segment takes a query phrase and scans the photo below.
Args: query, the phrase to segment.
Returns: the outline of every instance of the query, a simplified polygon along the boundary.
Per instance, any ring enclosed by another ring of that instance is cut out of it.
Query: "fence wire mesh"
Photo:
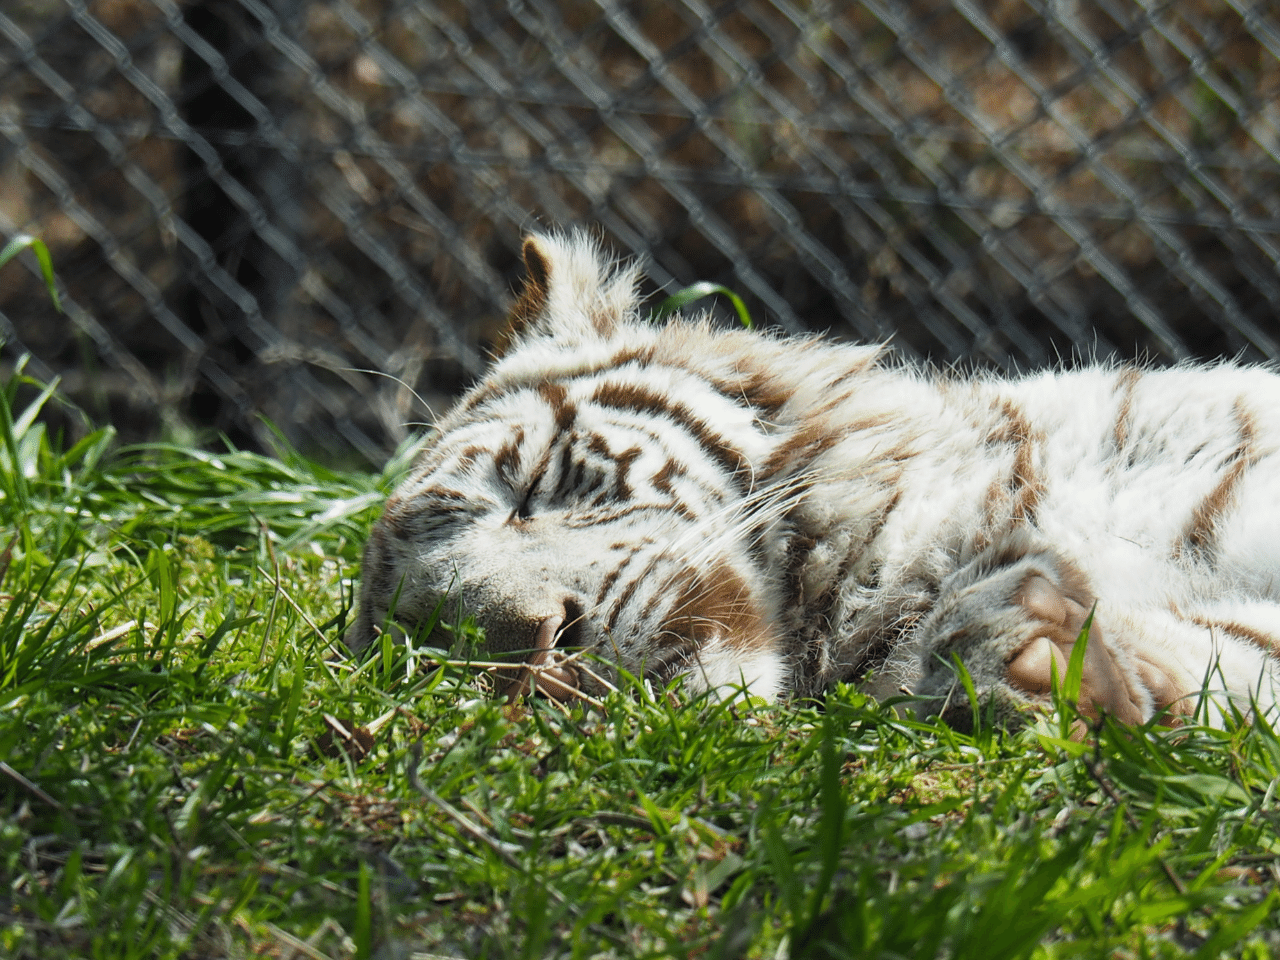
[[[1172,361],[1190,357],[1278,358],[1280,305],[1280,16],[1271,2],[1239,0],[728,0],[565,0],[10,0],[0,12],[0,233],[36,233],[51,247],[64,289],[66,315],[54,313],[34,268],[0,273],[0,332],[8,365],[24,354],[92,415],[133,437],[226,435],[239,444],[269,445],[268,419],[304,450],[335,459],[376,461],[481,370],[517,284],[520,238],[530,228],[589,224],[620,254],[645,256],[656,288],[712,279],[741,293],[759,321],[871,340],[890,338],[908,355],[1023,370],[1079,355]]]

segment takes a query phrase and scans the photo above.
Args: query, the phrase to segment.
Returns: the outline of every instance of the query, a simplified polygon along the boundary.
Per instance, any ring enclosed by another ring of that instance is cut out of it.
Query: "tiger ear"
[[[524,240],[522,254],[526,274],[523,288],[510,313],[508,344],[527,337],[541,335],[571,342],[609,337],[620,324],[633,317],[636,311],[638,270],[635,266],[620,267],[605,256],[596,242],[584,232],[578,231],[571,234],[532,234]]]
[[[504,347],[522,334],[547,309],[548,291],[552,266],[546,252],[540,245],[540,238],[535,235],[525,237],[522,247],[522,258],[525,268],[525,277],[522,291],[510,311],[507,330],[504,339]]]

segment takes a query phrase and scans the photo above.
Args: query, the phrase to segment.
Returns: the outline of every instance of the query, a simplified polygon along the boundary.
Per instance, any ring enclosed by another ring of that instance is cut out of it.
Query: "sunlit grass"
[[[1264,723],[1226,731],[1098,728],[1085,744],[1065,739],[1070,715],[1009,737],[982,727],[972,737],[902,719],[845,688],[818,703],[776,707],[693,699],[632,684],[595,709],[495,702],[485,676],[424,651],[389,647],[356,664],[342,652],[362,536],[409,451],[380,477],[330,472],[285,451],[278,458],[162,447],[119,449],[105,430],[64,449],[45,434],[36,413],[57,395],[13,381],[0,414],[0,955],[8,957],[596,957],[1087,957],[1266,956],[1276,948],[1277,783],[1280,741]]]

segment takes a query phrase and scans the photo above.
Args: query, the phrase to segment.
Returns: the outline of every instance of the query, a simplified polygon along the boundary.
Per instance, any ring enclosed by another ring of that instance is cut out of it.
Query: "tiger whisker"
[[[647,567],[651,569],[665,560],[675,558],[680,560],[675,569],[665,574],[659,593],[672,589],[691,571],[701,571],[718,558],[722,548],[716,546],[719,541],[743,541],[742,534],[754,528],[760,529],[749,542],[754,544],[769,526],[777,522],[802,499],[812,484],[812,479],[802,474],[783,482],[753,491],[740,501],[729,504],[702,518],[664,545],[650,557]],[[583,613],[589,620],[598,617],[612,600],[604,597]],[[699,541],[699,551],[682,556],[682,548],[691,540]],[[719,537],[707,537],[708,529],[714,532],[727,521],[728,530]]]
[[[600,684],[610,692],[617,692],[618,689],[616,685],[586,665],[586,661],[575,664],[575,668]]]
[[[700,551],[686,558],[687,568],[697,569],[721,549],[713,538],[710,542],[706,534],[708,529],[718,532],[721,526],[728,526],[723,539],[731,542],[737,535],[754,527],[767,527],[781,519],[799,500],[807,489],[808,482],[797,480],[794,484],[790,481],[785,484],[753,491],[740,501],[728,504],[698,521],[664,546],[663,555],[679,555],[683,547],[690,541],[698,541],[701,547]],[[796,491],[793,486],[803,488]]]
[[[398,384],[411,394],[414,398],[433,418],[433,423],[406,423],[401,425],[407,427],[414,427],[423,426],[434,429],[438,422],[438,418],[432,408],[418,392],[406,381],[400,377],[385,371],[369,368],[343,367],[338,369],[345,372],[359,373],[386,378]]]
[[[685,570],[698,570],[708,565],[723,549],[716,541],[721,538],[708,538],[702,527],[714,528],[728,519],[728,528],[723,535],[723,540],[728,542],[741,541],[743,533],[759,527],[752,544],[765,535],[765,529],[782,518],[807,491],[808,482],[799,478],[794,482],[783,485],[780,489],[771,487],[761,491],[755,491],[742,501],[725,507],[722,514],[711,514],[665,546],[662,555],[679,555],[681,546],[688,540],[697,539],[702,543],[700,550],[684,558],[683,570],[673,571],[663,589],[670,588]]]

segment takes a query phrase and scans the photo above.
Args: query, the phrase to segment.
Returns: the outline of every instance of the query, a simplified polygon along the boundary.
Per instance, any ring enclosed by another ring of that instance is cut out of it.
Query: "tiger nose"
[[[547,668],[566,617],[563,612],[541,619],[534,632],[533,643],[522,664],[497,671],[499,682],[499,694],[510,700],[515,700],[538,689],[566,687],[569,678],[559,676],[562,671]],[[547,689],[548,693],[556,694],[556,689]]]
[[[565,620],[565,614],[559,614],[543,619],[537,629],[529,663],[534,666],[541,666],[546,660],[549,653],[554,647],[561,627]]]
[[[538,591],[512,596],[496,591],[475,591],[469,598],[464,595],[464,602],[469,601],[477,622],[485,631],[484,649],[492,655],[500,655],[530,662],[545,660],[545,651],[568,645],[579,646],[585,631],[583,605],[575,595],[569,592]]]

